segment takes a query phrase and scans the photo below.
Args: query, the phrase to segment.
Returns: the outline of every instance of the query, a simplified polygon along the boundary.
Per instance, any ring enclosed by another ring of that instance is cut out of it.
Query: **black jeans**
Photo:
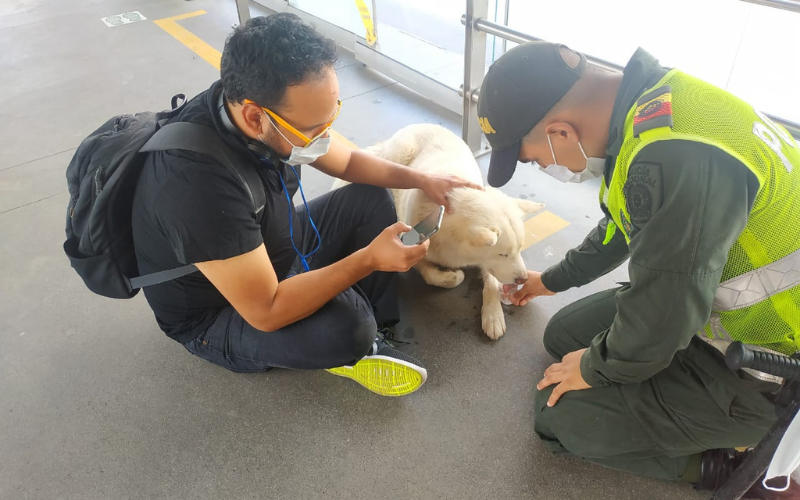
[[[251,327],[231,306],[222,309],[215,321],[206,331],[184,345],[193,354],[235,372],[251,372],[266,371],[273,367],[300,369],[318,369],[335,367],[353,363],[365,355],[372,345],[379,325],[392,325],[399,320],[395,274],[376,272],[334,298],[310,316],[273,332],[264,332]],[[392,198],[387,189],[361,185],[350,185],[309,201],[309,211],[321,235],[322,245],[309,260],[311,270],[327,266],[366,246],[383,230],[398,220]],[[316,239],[303,206],[297,211],[302,224],[302,242],[298,247],[305,255],[316,246]]]

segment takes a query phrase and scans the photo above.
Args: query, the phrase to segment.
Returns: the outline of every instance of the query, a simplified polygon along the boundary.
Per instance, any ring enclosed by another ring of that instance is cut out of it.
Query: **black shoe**
[[[741,463],[745,455],[745,452],[738,452],[734,449],[715,449],[706,451],[702,454],[701,463],[700,481],[697,486],[697,489],[715,491],[726,482],[733,472]]]
[[[701,478],[696,488],[700,490],[710,490],[715,491],[721,487],[741,464],[750,451],[740,452],[733,449],[716,449],[707,451],[702,454],[701,467]],[[779,492],[769,490],[763,486],[764,475],[744,494],[743,499],[766,500],[800,500],[800,485],[791,478],[788,490]],[[769,482],[772,487],[782,487],[786,483],[781,479],[776,479]]]
[[[397,350],[387,341],[382,333],[378,332],[374,343],[368,354],[352,366],[344,366],[326,370],[336,375],[354,380],[372,392],[386,396],[403,396],[416,391],[424,384],[427,378],[427,371],[417,359]]]

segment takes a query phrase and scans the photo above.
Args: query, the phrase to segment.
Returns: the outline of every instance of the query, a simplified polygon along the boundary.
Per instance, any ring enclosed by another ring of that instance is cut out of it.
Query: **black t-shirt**
[[[266,192],[266,203],[262,212],[257,213],[245,186],[237,175],[227,167],[202,154],[177,150],[150,153],[144,164],[134,197],[132,217],[133,237],[140,273],[144,274],[178,267],[186,264],[231,258],[251,251],[264,243],[279,280],[286,278],[296,259],[289,237],[289,218],[292,213],[296,243],[301,241],[300,226],[294,206],[288,203],[279,178],[279,170],[292,198],[299,183],[290,169],[261,144],[250,141],[231,124],[222,103],[220,82],[215,82],[209,89],[188,102],[172,122],[191,122],[207,126],[217,131],[223,140],[236,154],[236,160],[257,171]],[[198,336],[212,323],[222,308],[231,305],[199,271],[172,281],[145,288],[144,293],[162,330],[178,342],[184,343]]]

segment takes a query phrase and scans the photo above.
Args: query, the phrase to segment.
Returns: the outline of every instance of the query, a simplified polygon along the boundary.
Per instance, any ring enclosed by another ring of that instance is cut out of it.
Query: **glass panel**
[[[365,38],[365,28],[361,22],[360,15],[355,0],[289,0],[289,4],[294,7],[346,30],[357,34]],[[364,0],[368,8],[371,9],[371,0]]]
[[[748,17],[734,63],[724,88],[746,100],[766,112],[800,124],[800,98],[797,93],[800,88],[800,37],[797,32],[800,27],[800,14],[751,5],[752,9]]]
[[[458,88],[463,81],[464,28],[460,20],[465,11],[466,0],[376,0],[378,45],[381,52],[413,69],[437,80],[454,89]]]
[[[558,2],[511,0],[509,26],[545,40],[562,42],[575,49],[623,66],[638,47],[644,48],[668,67],[677,67],[688,73],[734,93],[765,112],[800,123],[800,99],[795,95],[800,84],[800,66],[796,63],[800,50],[800,38],[796,34],[800,24],[800,14],[733,0],[672,0],[668,2],[643,2],[639,0],[607,0],[603,2],[591,2],[583,0],[562,0]]]
[[[289,4],[325,21],[336,25],[366,39],[366,30],[357,5],[361,2],[369,13],[377,36],[377,42],[373,48],[393,59],[456,90],[463,82],[464,46],[464,27],[461,23],[461,18],[466,9],[466,0],[373,0],[358,0],[289,0]],[[505,6],[508,0],[489,0],[488,19],[503,24]],[[503,40],[487,35],[486,66],[502,53]]]

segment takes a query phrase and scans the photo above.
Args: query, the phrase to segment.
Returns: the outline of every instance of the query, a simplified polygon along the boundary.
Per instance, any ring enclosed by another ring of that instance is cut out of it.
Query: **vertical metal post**
[[[509,16],[510,0],[505,0],[504,15],[504,25],[508,27],[509,21]],[[503,37],[502,42],[502,51],[501,56],[506,53],[507,49],[507,39]]]
[[[480,88],[485,72],[486,50],[486,33],[475,29],[475,21],[480,18],[486,18],[488,14],[488,0],[466,0],[464,77],[463,92],[462,134],[463,139],[474,153],[479,153],[481,145],[481,132],[477,118],[477,105],[472,98],[473,92]]]
[[[239,21],[239,25],[243,25],[250,19],[250,15],[249,0],[235,0],[238,14]]]
[[[380,40],[379,33],[378,23],[377,10],[377,0],[372,0],[372,16],[374,29],[374,33],[376,38],[376,49],[379,49]]]

